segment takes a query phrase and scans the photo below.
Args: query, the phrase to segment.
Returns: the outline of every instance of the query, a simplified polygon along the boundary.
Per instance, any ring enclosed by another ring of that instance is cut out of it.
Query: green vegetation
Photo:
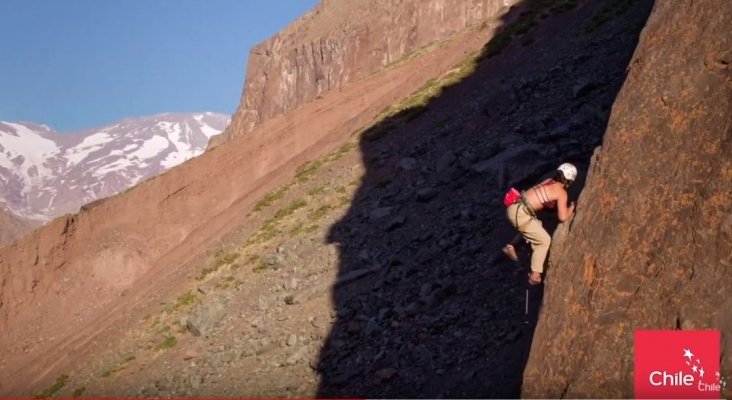
[[[77,398],[82,396],[86,388],[84,386],[76,388],[73,392],[72,395],[73,398]]]
[[[123,370],[125,368],[126,364],[136,359],[137,358],[133,355],[129,355],[131,356],[126,357],[119,365],[114,368],[107,370],[100,375],[101,378],[106,378],[118,372]],[[84,388],[81,388],[83,393]],[[73,397],[77,397],[79,396],[75,396]]]
[[[216,255],[215,263],[214,265],[218,268],[224,265],[233,263],[235,261],[239,258],[240,254],[232,252],[233,253],[226,253],[222,251],[218,251]]]
[[[269,219],[261,226],[259,230],[252,235],[247,242],[247,245],[266,242],[275,237],[279,231],[277,228],[277,224],[283,219],[295,213],[297,210],[306,206],[307,202],[302,199],[296,199],[291,204],[284,208],[277,211],[273,217]]]
[[[319,171],[322,166],[339,159],[356,147],[356,143],[352,139],[342,145],[335,151],[325,156],[301,165],[296,171],[295,178],[296,182],[302,183],[306,182]],[[266,208],[276,201],[282,199],[295,182],[291,182],[265,195],[265,197],[255,204],[253,211],[258,212]],[[325,187],[321,188],[313,188],[309,194],[314,195],[321,194]]]
[[[118,372],[125,368],[121,366],[118,366],[118,367],[107,370],[103,372],[100,376],[102,378],[106,378],[112,375],[117,372]]]
[[[275,223],[291,215],[296,211],[301,208],[305,207],[308,203],[302,199],[296,199],[291,204],[284,208],[277,211],[275,214],[268,222]]]
[[[157,350],[165,350],[169,349],[173,347],[177,344],[177,339],[175,336],[169,335],[171,336],[167,336],[156,346]]]
[[[326,204],[316,209],[311,211],[308,215],[308,219],[311,221],[318,221],[324,217],[329,211],[333,209],[333,207],[329,205]]]
[[[336,160],[347,154],[356,147],[356,143],[354,141],[350,141],[345,143],[331,156],[331,160]]]
[[[319,186],[318,186],[308,191],[308,194],[311,196],[315,197],[320,195],[324,193],[326,189],[326,185],[324,184]]]
[[[342,196],[338,198],[338,206],[344,206],[350,203],[351,202],[351,198],[347,196]]]
[[[325,162],[325,158],[320,158],[315,160],[308,162],[299,167],[296,172],[295,177],[298,182],[302,183],[308,181],[319,169]]]
[[[286,185],[275,190],[265,195],[260,201],[256,203],[254,207],[254,211],[257,212],[262,210],[283,197],[286,193],[289,188],[289,185]]]
[[[219,270],[223,266],[228,264],[232,264],[240,257],[240,253],[232,252],[228,253],[222,250],[221,250],[216,253],[215,258],[212,264],[202,269],[198,277],[196,277],[196,280],[203,280],[209,274]]]
[[[295,226],[290,229],[289,233],[293,235],[303,232],[304,228],[304,224],[302,223],[297,223]]]
[[[607,22],[624,13],[628,10],[634,1],[635,0],[615,0],[607,3],[598,13],[594,15],[591,21],[585,28],[585,33],[592,33]]]
[[[253,272],[260,272],[265,270],[269,268],[269,266],[263,257],[259,257],[258,261],[256,263],[252,268]]]
[[[347,154],[356,147],[356,144],[351,140],[342,145],[335,151],[327,155],[301,165],[297,170],[295,176],[297,182],[302,183],[306,182],[319,171],[322,166],[337,160]]]
[[[237,281],[237,279],[233,276],[226,276],[222,281],[218,283],[215,287],[218,290],[224,290],[229,288],[235,285],[235,281]]]
[[[46,398],[51,397],[60,390],[68,383],[69,377],[68,375],[60,375],[56,380],[54,384],[35,396],[35,398]]]
[[[197,294],[191,291],[187,291],[179,296],[175,304],[167,309],[168,313],[173,313],[185,308],[187,308],[195,304],[199,301]]]

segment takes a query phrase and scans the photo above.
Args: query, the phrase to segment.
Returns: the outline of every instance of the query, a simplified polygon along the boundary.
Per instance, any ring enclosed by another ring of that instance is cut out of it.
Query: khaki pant
[[[537,272],[542,273],[544,264],[551,244],[551,237],[542,226],[542,222],[538,219],[532,217],[521,203],[517,203],[507,207],[507,217],[510,222],[532,246],[531,266],[531,270]]]

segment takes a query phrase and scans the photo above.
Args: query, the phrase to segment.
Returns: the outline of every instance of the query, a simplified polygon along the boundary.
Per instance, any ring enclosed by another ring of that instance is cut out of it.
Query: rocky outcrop
[[[212,146],[225,141],[228,137],[248,133],[256,126],[272,117],[289,111],[327,91],[339,88],[346,83],[363,77],[433,42],[445,39],[478,23],[496,18],[518,0],[419,0],[399,1],[385,0],[371,1],[367,0],[347,1],[325,0],[308,13],[279,33],[252,49],[249,57],[245,87],[240,105],[233,118],[232,124],[222,137],[212,139]]]
[[[614,105],[602,148],[596,154],[573,221],[558,230],[552,247],[544,303],[524,378],[523,397],[581,397],[612,398],[633,396],[633,330],[638,329],[721,329],[723,333],[722,373],[730,383],[732,364],[732,297],[732,127],[732,75],[729,65],[732,55],[731,33],[732,2],[657,1],[629,68],[627,79]],[[723,397],[730,398],[729,388]]]

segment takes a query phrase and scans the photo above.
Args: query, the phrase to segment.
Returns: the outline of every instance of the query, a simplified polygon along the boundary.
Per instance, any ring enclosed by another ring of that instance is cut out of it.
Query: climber
[[[540,183],[520,193],[512,187],[504,198],[504,203],[507,207],[507,216],[510,222],[520,233],[514,240],[503,248],[503,252],[514,261],[518,260],[515,247],[521,236],[532,246],[531,269],[529,276],[529,283],[533,285],[541,284],[542,279],[543,267],[551,242],[551,237],[542,226],[542,222],[537,217],[536,213],[544,209],[551,209],[556,207],[559,221],[563,222],[569,218],[574,211],[575,206],[573,202],[568,206],[568,195],[566,190],[576,178],[577,170],[575,166],[569,163],[564,163],[557,168],[555,176]]]

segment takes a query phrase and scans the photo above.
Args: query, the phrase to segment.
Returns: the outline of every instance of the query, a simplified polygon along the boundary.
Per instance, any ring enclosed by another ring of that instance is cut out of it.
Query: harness
[[[520,201],[519,199],[520,206],[523,206],[526,210],[529,215],[533,218],[537,218],[537,214],[536,213],[530,205],[525,195],[525,191],[521,193]]]
[[[525,191],[522,191],[520,197],[518,201],[519,205],[516,209],[515,218],[515,222],[516,226],[520,231],[522,227],[518,222],[518,215],[519,211],[522,206],[531,217],[533,219],[537,219],[537,216],[535,212],[529,204],[525,197]]]
[[[543,207],[549,207],[557,202],[550,200],[548,194],[546,190],[546,186],[556,183],[552,180],[544,184],[537,185],[529,189],[535,191],[536,195]],[[526,191],[522,191],[519,198],[517,202],[521,204],[516,209],[516,214],[515,216],[516,226],[520,228],[518,221],[518,212],[521,207],[523,207],[533,220],[538,218],[536,213],[529,203],[526,197]]]

